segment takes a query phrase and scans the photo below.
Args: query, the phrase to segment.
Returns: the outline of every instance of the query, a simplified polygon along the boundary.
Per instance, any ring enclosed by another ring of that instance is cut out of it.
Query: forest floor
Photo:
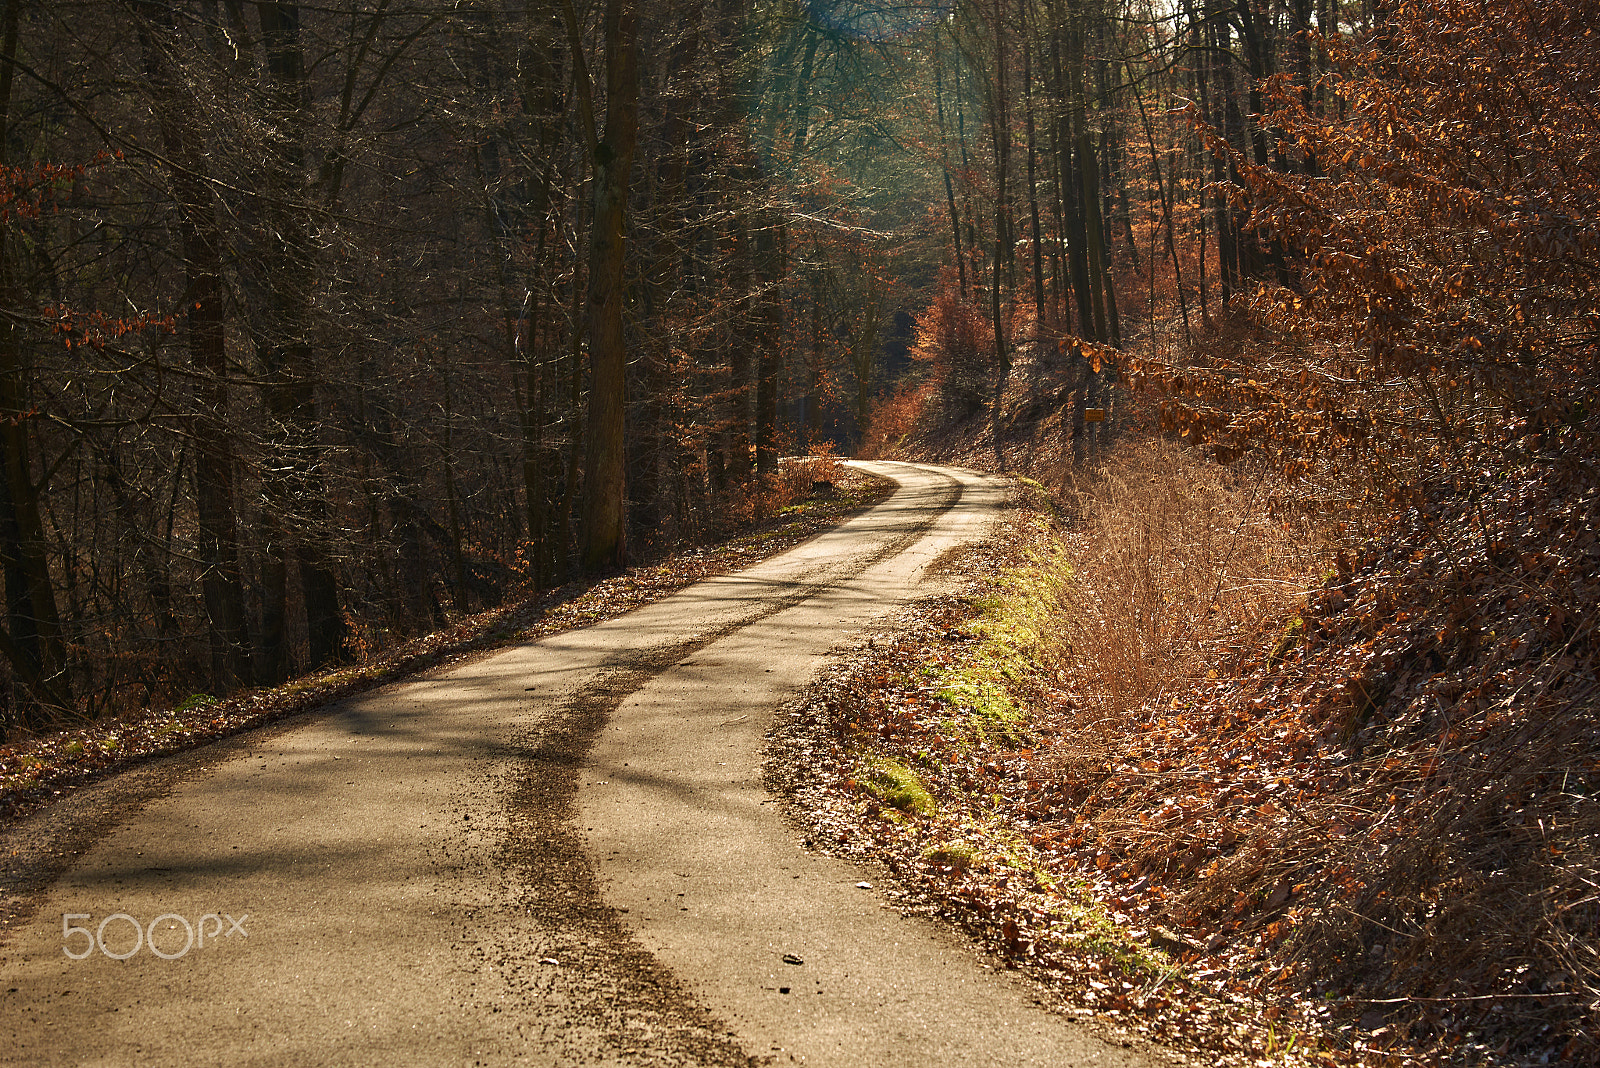
[[[279,686],[249,690],[220,700],[201,693],[172,708],[151,708],[138,717],[99,721],[0,744],[0,828],[93,782],[162,756],[185,751],[314,709],[456,660],[619,616],[701,580],[734,571],[779,554],[884,498],[894,486],[887,480],[845,467],[829,456],[785,465],[783,475],[756,509],[718,541],[676,552],[658,562],[599,579],[581,579],[456,621],[449,627],[373,653],[361,662],[297,678]],[[812,494],[813,483],[828,482],[832,489]]]
[[[1296,488],[1247,463],[1226,467],[1134,428],[1086,469],[1073,470],[1063,428],[1022,421],[1006,430],[1007,469],[1040,475],[1006,531],[983,549],[966,590],[910,608],[791,707],[772,772],[811,838],[842,855],[878,857],[898,873],[902,907],[946,917],[1052,988],[1065,1011],[1108,1017],[1200,1064],[1593,1064],[1600,1055],[1600,737],[1594,604],[1600,601],[1600,497],[1548,471],[1484,471],[1485,494],[1472,502],[1437,490],[1421,508],[1370,518],[1359,533],[1292,506]],[[910,443],[891,456],[995,467],[988,429],[969,426]]]

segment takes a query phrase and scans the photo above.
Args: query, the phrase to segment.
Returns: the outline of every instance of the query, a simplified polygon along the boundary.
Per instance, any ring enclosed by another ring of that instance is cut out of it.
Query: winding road
[[[887,501],[822,536],[743,572],[695,585],[644,609],[373,692],[303,721],[236,739],[224,753],[177,758],[38,900],[0,946],[0,1063],[39,1065],[875,1065],[1143,1065],[1149,1061],[1037,1006],[1029,989],[935,924],[886,908],[871,871],[806,851],[762,787],[761,753],[773,710],[810,680],[844,639],[923,587],[930,562],[987,531],[1004,501],[1003,483],[965,471],[907,464],[861,463],[900,484]]]

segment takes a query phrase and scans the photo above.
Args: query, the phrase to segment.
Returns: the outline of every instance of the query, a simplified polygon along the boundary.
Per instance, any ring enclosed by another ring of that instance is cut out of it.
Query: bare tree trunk
[[[270,260],[266,265],[269,321],[261,345],[268,413],[275,423],[277,443],[283,454],[284,475],[269,477],[269,508],[276,507],[284,514],[268,521],[278,527],[279,540],[265,549],[275,569],[286,547],[293,556],[300,576],[308,641],[308,666],[314,669],[342,658],[347,635],[327,541],[328,513],[321,466],[309,315],[315,283],[314,252],[302,209],[306,194],[304,132],[308,99],[298,3],[257,2],[272,89],[272,120],[276,126],[266,182],[273,199],[266,209],[272,222],[267,238]],[[287,661],[286,649],[268,649],[270,669],[275,675]],[[269,597],[286,597],[286,589],[275,575]],[[281,631],[273,636],[281,647],[284,637]],[[294,529],[283,527],[287,517]]]
[[[967,295],[967,270],[962,248],[961,223],[949,167],[941,164],[953,241],[954,255],[957,268],[959,292],[963,302]],[[935,98],[942,145],[947,139],[942,73],[942,68],[936,58],[934,69],[935,79]]]
[[[1024,63],[1023,80],[1027,149],[1027,184],[1031,226],[1032,252],[1032,277],[1036,320],[1043,321],[1045,314],[1044,278],[1041,221],[1037,183],[1037,152],[1034,108],[1031,33],[1025,17],[1023,22],[1024,44]],[[1036,381],[1038,363],[1036,358]]]
[[[651,198],[658,223],[635,259],[642,261],[640,299],[647,317],[653,319],[672,305],[674,289],[682,279],[683,251],[678,241],[693,228],[686,177],[696,131],[682,102],[693,94],[693,81],[705,35],[702,31],[704,4],[699,0],[676,3],[675,41],[664,58],[663,83],[654,121],[661,150],[655,165]],[[664,475],[673,465],[671,393],[672,338],[664,330],[646,339],[636,361],[635,379],[641,394],[631,407],[634,428],[629,445],[629,517],[635,545],[648,545],[669,528],[671,516],[669,480]],[[681,228],[677,235],[669,230],[673,225]]]
[[[989,115],[995,160],[996,181],[994,255],[990,280],[990,306],[994,343],[994,382],[992,391],[991,434],[997,464],[1004,471],[1005,465],[1000,430],[1010,369],[1010,340],[1002,307],[1002,278],[1008,279],[1015,289],[1015,243],[1011,236],[1009,193],[1010,129],[1007,68],[1008,64],[1002,3],[995,0],[992,16],[995,51],[994,73],[996,82]]]
[[[814,451],[822,437],[823,364],[824,354],[823,305],[824,291],[820,243],[813,243],[812,257],[816,261],[810,269],[810,352],[807,369],[807,390],[804,402],[805,408],[806,448]]]
[[[1091,135],[1085,130],[1080,130],[1075,148],[1076,171],[1080,182],[1078,191],[1079,209],[1083,222],[1084,257],[1088,278],[1090,312],[1094,326],[1094,340],[1108,340],[1112,337],[1104,296],[1107,288],[1098,186],[1098,168]]]
[[[778,455],[777,391],[781,364],[781,349],[783,321],[781,281],[784,276],[786,231],[776,219],[771,219],[758,240],[757,265],[761,291],[758,297],[755,343],[758,353],[756,411],[756,469],[761,476],[776,474]]]
[[[1077,12],[1069,7],[1064,13],[1060,8],[1053,9],[1056,34],[1065,44],[1065,58],[1059,45],[1051,51],[1059,110],[1056,124],[1057,182],[1066,218],[1067,255],[1077,317],[1077,334],[1085,340],[1099,341],[1103,328],[1103,315],[1097,319],[1095,293],[1092,282],[1086,216],[1089,205],[1084,202],[1080,132],[1084,126],[1082,77],[1083,51]]]
[[[746,219],[741,215],[734,219],[728,274],[739,312],[735,318],[739,326],[727,334],[727,361],[729,372],[726,468],[728,477],[737,485],[749,480],[752,468],[751,456],[752,388],[755,370],[746,338],[741,335],[739,327],[747,329],[754,317],[752,257]]]
[[[580,78],[579,95],[592,166],[592,201],[587,319],[590,351],[589,403],[586,424],[581,563],[590,572],[623,566],[626,560],[626,496],[625,417],[626,341],[623,321],[626,241],[623,225],[636,146],[639,116],[638,11],[634,0],[608,0],[604,17],[606,64],[606,118],[603,138],[595,124],[592,86],[585,70]],[[583,70],[578,20],[569,0],[565,10],[576,61]]]

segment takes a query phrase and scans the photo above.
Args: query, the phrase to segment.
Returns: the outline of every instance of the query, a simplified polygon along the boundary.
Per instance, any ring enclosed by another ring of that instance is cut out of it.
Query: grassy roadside
[[[46,806],[78,788],[153,758],[196,748],[473,655],[606,620],[655,601],[697,581],[736,570],[785,551],[886,497],[893,483],[847,468],[825,457],[795,466],[776,494],[771,511],[722,542],[678,552],[660,562],[599,580],[579,581],[460,620],[449,627],[376,654],[364,662],[298,678],[277,687],[248,691],[220,700],[200,693],[170,709],[152,709],[138,718],[93,723],[0,746],[0,826]],[[832,480],[833,493],[808,497],[813,480]]]
[[[1065,861],[1060,849],[1072,824],[1056,813],[1052,768],[1082,742],[1073,736],[1076,715],[1092,704],[1063,680],[1073,632],[1061,623],[1072,580],[1071,546],[1046,496],[1024,482],[1018,507],[1004,530],[955,564],[965,576],[959,591],[915,604],[890,622],[791,706],[775,730],[768,775],[815,847],[839,855],[876,859],[891,868],[900,885],[890,894],[901,908],[953,920],[1010,966],[1023,968],[1050,987],[1061,1009],[1155,1041],[1192,1063],[1252,1064],[1264,1057],[1295,1064],[1330,1063],[1318,1054],[1321,1008],[1211,987],[1197,941],[1160,923],[1150,901],[1092,861],[1086,870]]]
[[[1194,1064],[1588,1064],[1596,1054],[1598,755],[1591,621],[1559,606],[1594,602],[1600,570],[1596,499],[1565,500],[1535,480],[1506,484],[1490,525],[1500,564],[1475,565],[1472,524],[1443,523],[1462,544],[1430,535],[1440,517],[1405,516],[1361,543],[1328,542],[1277,505],[1271,484],[1152,443],[1119,453],[1091,479],[1071,481],[1053,503],[1031,488],[1010,529],[971,556],[963,591],[917,605],[806,694],[777,735],[774,773],[816,846],[881,859],[897,873],[901,906],[947,916],[1052,988],[1063,1007],[1150,1037]]]

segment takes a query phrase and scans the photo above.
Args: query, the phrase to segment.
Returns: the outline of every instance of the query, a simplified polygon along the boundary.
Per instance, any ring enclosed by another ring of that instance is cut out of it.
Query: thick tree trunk
[[[590,350],[590,391],[586,424],[581,563],[590,572],[622,566],[626,562],[625,515],[625,409],[626,343],[623,319],[625,291],[625,251],[624,219],[637,140],[639,100],[637,10],[634,0],[608,0],[605,18],[607,106],[604,138],[594,141],[591,152],[593,198],[587,318]]]
[[[1082,45],[1074,11],[1064,14],[1056,10],[1057,34],[1065,46],[1065,58],[1059,45],[1052,49],[1052,57],[1059,110],[1055,130],[1057,181],[1066,223],[1067,258],[1076,311],[1078,336],[1091,341],[1099,340],[1091,275],[1085,205],[1082,194],[1081,155],[1078,135],[1084,125],[1082,94]]]
[[[1086,157],[1084,172],[1087,183],[1084,196],[1093,280],[1096,296],[1096,315],[1104,314],[1104,325],[1100,337],[1114,346],[1121,346],[1119,318],[1115,295],[1115,288],[1110,267],[1102,208],[1104,203],[1099,184],[1092,141],[1084,134],[1082,147]],[[1101,328],[1097,319],[1097,330]]]

